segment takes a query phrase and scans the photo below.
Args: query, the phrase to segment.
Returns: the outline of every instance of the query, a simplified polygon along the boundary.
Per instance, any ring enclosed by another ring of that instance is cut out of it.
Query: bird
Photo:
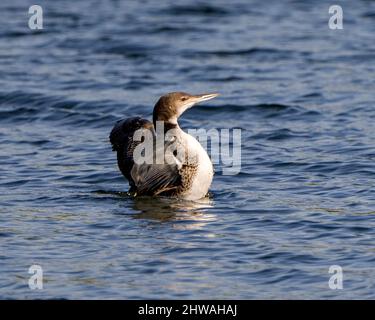
[[[187,110],[196,104],[217,97],[219,93],[210,93],[194,95],[183,92],[171,92],[160,97],[153,108],[153,117],[152,122],[139,116],[126,119],[118,120],[111,131],[109,138],[113,151],[117,152],[117,163],[121,173],[128,180],[130,188],[128,193],[134,196],[149,196],[172,197],[187,200],[198,200],[207,196],[214,174],[214,167],[206,151],[196,138],[181,129],[178,122],[179,117]]]

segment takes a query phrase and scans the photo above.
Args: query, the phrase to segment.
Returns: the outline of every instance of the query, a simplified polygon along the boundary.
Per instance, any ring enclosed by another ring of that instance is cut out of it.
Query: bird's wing
[[[136,161],[134,164],[130,174],[135,185],[138,195],[173,195],[177,193],[179,188],[183,186],[183,177],[181,173],[181,169],[183,166],[183,158],[176,157],[173,151],[180,145],[179,139],[178,141],[174,135],[164,137],[165,140],[163,145],[155,144],[155,150],[153,150],[152,157],[147,158],[143,163]],[[158,155],[162,156],[161,162],[158,162]]]
[[[137,191],[137,195],[150,195],[173,194],[181,185],[181,176],[177,164],[147,164],[145,163],[140,165],[135,164],[131,171],[131,176],[135,184]]]
[[[117,155],[118,165],[122,173],[128,180],[131,187],[134,187],[134,182],[131,175],[131,171],[134,165],[133,152],[137,145],[141,143],[141,141],[134,141],[134,134],[137,130],[142,129],[146,129],[151,131],[154,136],[154,129],[153,125],[150,121],[137,117],[133,118],[119,120],[115,125],[110,134],[110,141],[112,145],[114,151],[117,151]]]

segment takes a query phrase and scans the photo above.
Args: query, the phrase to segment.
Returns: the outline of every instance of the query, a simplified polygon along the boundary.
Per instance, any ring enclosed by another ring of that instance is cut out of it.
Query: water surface
[[[0,7],[2,22],[0,38],[0,298],[129,299],[151,298],[210,299],[298,298],[311,299],[375,298],[375,128],[375,80],[375,3],[371,1],[342,1],[344,13],[344,30],[329,30],[328,24],[330,1],[179,1],[38,1],[44,7],[44,30],[32,31],[27,26],[29,1],[1,0]],[[181,121],[182,128],[242,128],[242,166],[239,175],[225,176],[217,165],[210,199],[197,203],[142,198],[134,199],[126,195],[127,185],[117,169],[115,156],[108,141],[109,132],[117,119],[136,115],[151,117],[153,104],[160,95],[177,89],[193,93],[220,92],[221,97],[189,110]],[[28,288],[28,268],[33,264],[42,265],[44,272],[44,290],[33,291]],[[330,265],[340,265],[344,271],[344,290],[331,290],[328,286]]]

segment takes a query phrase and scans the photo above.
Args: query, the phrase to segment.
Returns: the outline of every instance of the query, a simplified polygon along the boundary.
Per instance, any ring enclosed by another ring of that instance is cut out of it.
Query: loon
[[[183,92],[172,92],[160,97],[153,109],[153,122],[137,117],[117,121],[112,130],[109,137],[113,148],[117,153],[117,161],[120,171],[128,181],[130,186],[129,193],[135,196],[163,196],[180,198],[186,200],[198,200],[206,196],[213,179],[214,171],[212,163],[206,151],[196,139],[182,130],[178,123],[178,119],[184,112],[195,104],[215,98],[218,93],[193,95]],[[152,138],[151,144],[152,148],[151,161],[137,161],[136,156],[137,147],[146,140]],[[141,139],[135,138],[138,130],[147,130],[152,134],[144,135]],[[162,150],[163,162],[155,161],[158,150]],[[158,147],[157,139],[163,136],[162,148]],[[163,131],[157,129],[161,124]]]

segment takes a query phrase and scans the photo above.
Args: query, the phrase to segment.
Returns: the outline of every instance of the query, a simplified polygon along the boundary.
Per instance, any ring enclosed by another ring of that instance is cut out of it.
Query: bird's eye
[[[181,100],[183,101],[185,101],[189,98],[185,97],[182,97]]]

